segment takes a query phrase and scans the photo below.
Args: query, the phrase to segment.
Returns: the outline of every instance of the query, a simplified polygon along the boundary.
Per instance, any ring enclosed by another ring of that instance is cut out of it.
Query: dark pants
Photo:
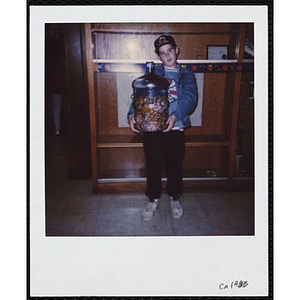
[[[145,193],[148,198],[153,199],[161,197],[162,189],[161,177],[163,165],[165,162],[167,177],[167,194],[172,197],[179,197],[182,193],[183,188],[182,179],[183,162],[185,153],[185,148],[184,131],[175,130],[168,132],[145,132],[143,139],[144,149],[146,157],[147,179],[147,189]]]

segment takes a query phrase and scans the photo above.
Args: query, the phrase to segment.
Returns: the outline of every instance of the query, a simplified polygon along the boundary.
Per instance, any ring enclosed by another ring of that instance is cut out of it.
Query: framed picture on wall
[[[220,46],[221,45],[215,46],[217,45],[208,45],[207,48],[207,59],[210,60],[227,60],[228,58],[228,46],[224,45]]]

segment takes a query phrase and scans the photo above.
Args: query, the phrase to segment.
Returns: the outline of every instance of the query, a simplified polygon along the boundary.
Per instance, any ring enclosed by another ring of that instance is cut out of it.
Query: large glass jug
[[[149,132],[162,131],[167,128],[166,122],[169,116],[168,111],[169,108],[168,93],[169,82],[166,78],[156,75],[154,71],[154,66],[153,62],[146,62],[146,74],[136,79],[132,83],[134,94],[134,99],[133,104],[135,112],[135,119],[136,121],[135,128],[140,131],[145,132]]]

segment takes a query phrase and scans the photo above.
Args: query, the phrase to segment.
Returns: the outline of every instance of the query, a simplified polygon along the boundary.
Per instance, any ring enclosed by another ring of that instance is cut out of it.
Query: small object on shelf
[[[146,74],[138,78],[133,81],[132,85],[134,92],[134,100],[133,104],[135,112],[135,118],[136,122],[135,127],[138,130],[142,132],[149,132],[162,131],[167,128],[167,121],[169,116],[168,111],[169,107],[168,94],[169,81],[165,78],[157,75],[154,72],[154,67],[153,62],[146,62]]]
[[[221,174],[220,170],[214,169],[209,169],[206,171],[206,175],[209,177],[220,177],[221,175]]]

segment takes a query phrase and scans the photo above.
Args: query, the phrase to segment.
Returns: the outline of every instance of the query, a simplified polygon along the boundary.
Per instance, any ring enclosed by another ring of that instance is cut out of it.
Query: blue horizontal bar
[[[244,72],[254,72],[254,63],[246,63],[198,63],[200,64],[194,63],[180,64],[181,66],[194,72],[195,73],[221,73]],[[98,72],[123,72],[121,73],[131,72],[146,73],[146,63],[98,63]],[[162,64],[156,63],[155,66],[159,66]]]

